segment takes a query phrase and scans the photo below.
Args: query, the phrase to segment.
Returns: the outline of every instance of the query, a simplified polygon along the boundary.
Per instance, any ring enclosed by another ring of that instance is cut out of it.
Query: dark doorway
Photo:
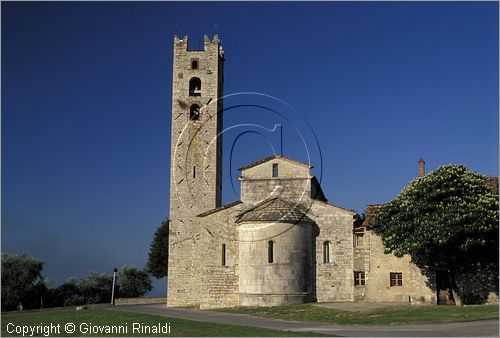
[[[451,286],[448,274],[448,272],[444,270],[440,270],[436,272],[437,299],[438,305],[455,305],[455,303],[451,289]]]

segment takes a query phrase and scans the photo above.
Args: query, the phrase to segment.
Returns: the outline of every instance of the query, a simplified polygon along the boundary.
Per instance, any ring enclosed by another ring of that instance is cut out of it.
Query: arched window
[[[199,78],[195,77],[194,77],[190,79],[189,84],[189,96],[201,96],[201,81]]]
[[[226,265],[226,244],[222,244],[221,257],[221,265],[224,266]]]
[[[330,243],[331,242],[327,241],[323,243],[323,263],[330,263]]]
[[[200,116],[200,108],[197,104],[193,104],[190,109],[190,120],[199,120]]]
[[[191,64],[193,70],[194,69],[198,69],[198,62],[197,60],[193,60]]]
[[[268,244],[268,263],[273,263],[274,259],[274,253],[273,251],[274,243],[273,241],[269,241]]]

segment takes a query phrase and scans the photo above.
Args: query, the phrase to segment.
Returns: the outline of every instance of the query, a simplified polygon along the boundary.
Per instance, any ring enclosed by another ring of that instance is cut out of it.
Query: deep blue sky
[[[484,174],[498,176],[498,2],[343,3],[140,3],[126,2],[44,3],[2,2],[2,252],[27,252],[45,261],[44,274],[58,284],[70,276],[80,277],[90,271],[112,271],[113,267],[128,264],[144,266],[153,232],[168,214],[171,91],[173,35],[190,35],[191,47],[199,47],[204,34],[220,34],[225,52],[225,93],[257,92],[279,98],[289,106],[263,96],[241,95],[226,99],[226,107],[235,104],[261,104],[284,114],[289,121],[280,121],[266,110],[245,108],[226,111],[224,127],[250,122],[271,129],[275,123],[284,123],[284,154],[307,161],[294,128],[300,131],[311,151],[315,175],[322,173],[322,186],[331,203],[362,212],[366,204],[385,202],[395,197],[405,184],[418,174],[418,158],[425,158],[428,171],[449,163],[459,163]],[[271,153],[264,139],[249,134],[240,138],[229,172],[229,150],[236,133],[225,135],[224,202],[239,198],[230,187],[239,166]],[[322,153],[322,163],[314,139],[315,134]],[[276,134],[267,136],[274,143]]]

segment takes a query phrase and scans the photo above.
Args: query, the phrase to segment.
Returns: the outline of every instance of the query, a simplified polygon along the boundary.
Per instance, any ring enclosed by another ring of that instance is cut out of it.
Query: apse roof
[[[300,222],[313,223],[315,222],[306,216],[306,212],[302,207],[283,200],[279,198],[273,198],[263,202],[256,206],[238,215],[236,223],[252,221],[258,221],[288,223],[296,223]]]

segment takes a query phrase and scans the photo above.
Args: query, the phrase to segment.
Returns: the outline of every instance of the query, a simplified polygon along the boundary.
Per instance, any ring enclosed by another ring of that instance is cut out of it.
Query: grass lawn
[[[268,308],[250,307],[228,308],[217,310],[224,312],[246,314],[278,319],[306,322],[314,322],[344,324],[403,324],[436,323],[456,322],[482,320],[489,319],[499,319],[499,309],[498,305],[484,305],[459,307],[449,306],[390,307],[360,311],[346,311],[335,309],[324,308],[310,304],[302,304],[300,305],[281,306]]]
[[[48,325],[52,324],[56,326],[60,323],[60,330],[59,334],[53,332],[48,336],[321,336],[316,333],[283,331],[252,327],[219,324],[193,321],[127,312],[115,311],[103,309],[89,309],[80,311],[64,309],[65,310],[52,310],[36,312],[2,314],[1,331],[1,336],[22,336],[22,333],[9,333],[6,326],[10,323],[21,326]],[[132,333],[132,323],[141,323],[152,327],[169,323],[170,333]],[[80,331],[81,323],[84,330],[90,325],[102,327],[114,325],[121,325],[128,328],[128,332],[112,333],[101,332],[87,333]],[[75,323],[76,330],[73,334],[67,333],[64,328],[67,323]],[[44,336],[43,331],[34,336]],[[12,331],[13,326],[11,324],[8,329]],[[24,336],[31,336],[29,332]]]

